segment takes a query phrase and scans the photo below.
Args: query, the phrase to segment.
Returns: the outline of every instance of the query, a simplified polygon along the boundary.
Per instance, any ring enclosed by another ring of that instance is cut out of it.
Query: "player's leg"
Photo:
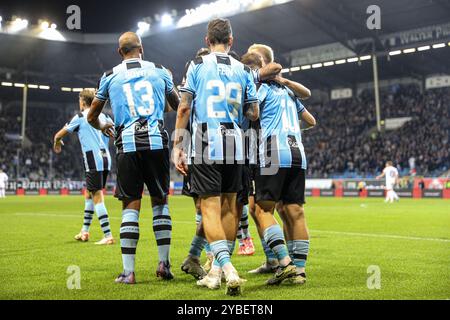
[[[283,232],[288,250],[288,251],[292,261],[293,259],[293,238],[291,233],[291,229],[289,226],[289,220],[287,216],[287,213],[284,206],[282,201],[278,201],[276,205],[276,210],[278,213],[283,223]]]
[[[287,230],[286,234],[290,241],[292,246],[290,254],[296,268],[296,276],[291,279],[293,283],[302,284],[306,282],[306,275],[305,270],[307,257],[308,257],[310,244],[309,239],[309,234],[306,222],[303,205],[305,202],[304,191],[305,193],[305,170],[294,168],[290,169],[291,173],[288,177],[286,185],[282,196],[283,200],[284,218],[286,222]]]
[[[262,273],[274,273],[278,267],[278,260],[273,252],[267,244],[264,239],[263,231],[258,223],[256,216],[256,211],[255,196],[251,195],[249,198],[249,212],[252,217],[254,222],[257,229],[258,235],[260,239],[264,254],[265,254],[266,260],[262,265],[255,269],[249,271],[247,272],[257,274]]]
[[[5,194],[5,188],[0,188],[0,198],[5,198],[6,197]]]
[[[141,169],[144,175],[145,183],[150,193],[153,213],[153,229],[156,241],[158,252],[159,262],[156,275],[165,280],[170,280],[174,277],[171,271],[170,256],[170,250],[172,234],[172,223],[168,203],[168,198],[170,182],[170,176],[169,153],[168,149],[164,149],[153,151],[149,150],[141,153],[143,158]]]
[[[92,194],[94,205],[95,211],[99,220],[100,225],[104,236],[102,240],[95,243],[98,245],[105,245],[114,244],[115,241],[112,235],[111,230],[108,213],[104,200],[103,190],[105,186],[108,174],[108,171],[102,171],[98,172],[94,172],[92,176],[93,177],[88,186],[88,191]]]
[[[399,197],[397,193],[396,194],[395,190],[392,190],[394,199],[395,201],[399,201]]]
[[[198,197],[194,196],[193,198],[194,204],[196,208],[196,233],[191,243],[190,249],[188,255],[183,262],[183,263],[180,269],[186,273],[191,274],[194,278],[199,279],[203,278],[206,274],[206,272],[203,268],[200,263],[200,259],[201,253],[205,247],[207,243],[204,233],[202,225],[202,217]],[[211,266],[207,269],[209,270]]]
[[[274,253],[277,258],[279,265],[278,269],[274,276],[267,281],[267,284],[279,284],[284,280],[295,275],[295,267],[292,262],[286,245],[284,239],[284,235],[282,229],[275,219],[273,215],[275,204],[281,199],[281,195],[283,191],[287,173],[287,170],[279,169],[275,175],[265,175],[258,171],[255,177],[256,193],[256,216],[259,225],[263,231],[264,240]]]
[[[123,267],[123,271],[116,279],[116,283],[135,284],[135,255],[140,233],[139,226],[139,214],[141,206],[141,200],[144,183],[141,168],[141,156],[136,152],[130,153],[121,153],[117,154],[117,182],[115,196],[122,201],[122,221],[120,229],[120,239]]]
[[[85,191],[85,203],[84,212],[83,225],[81,231],[76,235],[75,235],[74,239],[80,241],[88,241],[89,239],[89,232],[90,226],[92,222],[94,213],[94,203],[91,195],[89,191]]]

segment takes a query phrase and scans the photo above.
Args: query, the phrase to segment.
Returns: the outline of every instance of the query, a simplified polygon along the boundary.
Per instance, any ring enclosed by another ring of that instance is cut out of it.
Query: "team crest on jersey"
[[[135,129],[136,132],[147,132],[148,130],[148,128],[147,123],[142,123],[136,122]]]
[[[298,148],[299,146],[295,138],[291,137],[288,137],[287,141],[289,146],[291,147],[289,148]]]
[[[220,127],[219,128],[222,136],[234,136],[232,137],[236,136],[236,132],[235,129],[229,129],[224,126],[225,125],[220,125]]]

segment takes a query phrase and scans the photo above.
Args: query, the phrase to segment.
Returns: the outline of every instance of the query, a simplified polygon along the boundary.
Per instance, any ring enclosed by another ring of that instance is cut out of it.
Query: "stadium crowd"
[[[354,177],[363,176],[372,177],[381,171],[386,160],[392,159],[402,174],[408,173],[410,169],[409,161],[411,157],[415,158],[415,169],[418,175],[430,175],[450,168],[449,140],[450,132],[450,89],[435,89],[423,91],[416,85],[397,85],[381,90],[382,118],[409,117],[413,118],[397,130],[385,131],[379,135],[376,131],[376,121],[373,92],[366,89],[352,99],[332,100],[325,103],[309,104],[307,100],[305,104],[318,120],[318,124],[313,130],[305,131],[303,135],[303,141],[308,159],[308,177]],[[71,109],[58,110],[42,107],[28,108],[25,146],[22,150],[19,138],[21,125],[20,108],[16,108],[0,111],[0,143],[3,147],[0,151],[0,167],[12,178],[16,178],[19,169],[19,177],[33,180],[50,178],[79,180],[85,175],[79,145],[74,134],[65,143],[64,152],[58,155],[52,153],[52,137],[76,112],[76,105]],[[170,133],[176,115],[169,114],[165,123]]]

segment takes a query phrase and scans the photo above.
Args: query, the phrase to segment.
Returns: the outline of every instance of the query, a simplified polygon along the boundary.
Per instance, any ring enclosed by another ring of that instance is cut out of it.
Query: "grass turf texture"
[[[303,287],[286,284],[276,287],[268,287],[263,284],[268,275],[250,275],[245,272],[263,263],[263,254],[253,221],[250,230],[255,238],[256,254],[251,257],[233,256],[233,262],[242,277],[248,279],[241,297],[225,297],[223,285],[221,290],[215,291],[196,287],[194,279],[180,270],[180,266],[188,251],[195,227],[195,217],[192,199],[180,196],[170,198],[170,204],[173,223],[173,236],[171,256],[175,279],[169,282],[158,280],[155,276],[157,262],[157,251],[152,229],[152,214],[148,198],[144,200],[140,224],[141,235],[136,258],[138,284],[134,286],[117,285],[113,281],[122,269],[119,243],[113,246],[96,246],[92,243],[102,237],[97,217],[91,226],[91,241],[87,243],[75,242],[72,237],[81,229],[84,205],[83,197],[74,196],[62,197],[58,196],[36,197],[29,196],[0,199],[0,288],[0,299],[259,299],[450,299],[450,202],[445,200],[405,199],[392,205],[384,204],[382,199],[320,198],[309,198],[306,211],[311,237],[311,250],[307,265],[308,281]],[[118,241],[121,214],[120,202],[108,196],[106,202],[111,218],[112,230]],[[79,266],[81,271],[81,290],[68,290],[66,283],[69,276],[66,269],[71,265]],[[381,289],[367,289],[367,268],[371,265],[378,265],[381,271]]]

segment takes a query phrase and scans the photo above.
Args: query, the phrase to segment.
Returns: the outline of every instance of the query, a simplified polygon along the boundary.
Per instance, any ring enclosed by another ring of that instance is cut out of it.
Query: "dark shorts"
[[[253,188],[252,187],[253,183],[251,180],[251,170],[248,165],[244,165],[242,171],[242,190],[237,193],[237,202],[245,206],[246,205],[248,204],[248,197],[253,195],[251,192]]]
[[[86,172],[86,189],[90,192],[95,192],[104,189],[105,187],[109,171],[88,171],[90,172]]]
[[[191,176],[191,192],[199,196],[217,196],[223,193],[238,193],[242,188],[242,172],[243,164],[193,164],[190,166]]]
[[[255,180],[256,202],[263,201],[273,201],[277,202],[281,200],[285,204],[292,204],[296,203],[301,204],[305,204],[305,170],[300,168],[280,168],[276,174],[272,175],[262,175],[260,169],[256,170]]]
[[[117,161],[117,182],[115,196],[120,200],[134,200],[141,199],[145,184],[149,191],[151,197],[164,198],[169,194],[170,178],[169,153],[168,149],[162,149],[160,150],[146,150],[127,153],[118,153],[116,157]]]
[[[192,192],[191,173],[192,168],[190,165],[189,167],[187,176],[183,177],[183,182],[182,195],[183,195],[190,197],[194,197],[192,198],[198,197],[198,195]]]

